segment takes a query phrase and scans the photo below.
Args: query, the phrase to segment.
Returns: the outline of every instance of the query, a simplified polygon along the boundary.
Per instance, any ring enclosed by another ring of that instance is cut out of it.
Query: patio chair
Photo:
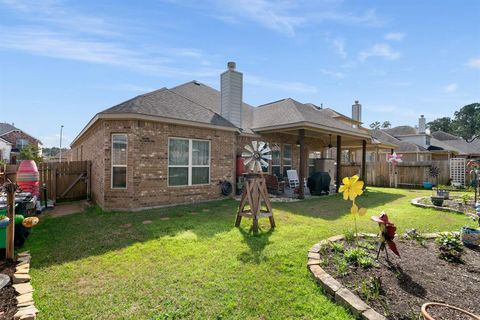
[[[294,189],[299,186],[299,180],[298,175],[296,170],[287,170],[287,176],[289,188]]]
[[[285,189],[284,190],[285,185],[285,181],[279,181],[277,177],[273,175],[266,175],[265,178],[267,186],[268,192],[276,195],[280,195],[284,193]]]

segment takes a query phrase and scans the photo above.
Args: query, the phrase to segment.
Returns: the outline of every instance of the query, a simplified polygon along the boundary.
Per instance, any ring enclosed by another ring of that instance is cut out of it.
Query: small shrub
[[[350,230],[346,230],[344,233],[344,238],[346,242],[351,243],[355,241],[355,235],[354,231]]]
[[[369,301],[373,299],[376,300],[382,295],[384,291],[383,290],[381,280],[379,277],[371,277],[367,280],[363,280],[360,289],[361,294],[365,297],[366,302],[369,303]]]
[[[358,245],[359,247],[369,250],[375,250],[375,244],[372,243],[367,241],[361,241],[363,242],[359,242]]]
[[[344,252],[344,247],[343,243],[337,241],[335,242],[330,242],[330,247],[333,252],[341,253]]]
[[[349,270],[347,261],[342,257],[340,256],[336,256],[334,259],[334,263],[336,270],[337,274],[340,276],[345,276],[347,275]]]
[[[426,239],[422,235],[418,234],[416,230],[414,229],[410,229],[409,231],[408,229],[404,237],[404,238],[408,240],[414,240],[420,245],[424,247],[426,246]]]
[[[329,262],[329,261],[328,257],[325,257],[321,259],[320,262],[320,266],[324,267],[328,266]]]
[[[359,265],[359,262],[360,258],[368,257],[368,254],[366,250],[362,248],[356,247],[358,248],[354,248],[346,250],[344,254],[345,259],[351,264],[355,265]]]
[[[358,260],[358,265],[363,268],[371,268],[374,264],[374,263],[373,259],[369,256],[364,256],[366,257],[360,257]]]
[[[434,240],[439,247],[440,254],[439,252],[439,258],[449,262],[462,263],[461,255],[463,250],[463,246],[459,236],[451,233],[442,234]]]
[[[468,194],[463,194],[461,197],[464,204],[465,205],[469,204],[467,203],[473,198]]]

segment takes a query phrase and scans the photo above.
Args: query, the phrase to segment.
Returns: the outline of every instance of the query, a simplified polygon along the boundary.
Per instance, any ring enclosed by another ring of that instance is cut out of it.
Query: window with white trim
[[[292,168],[292,145],[290,144],[284,144],[283,147],[283,174],[285,178],[287,175],[287,170],[291,170]]]
[[[112,168],[111,177],[111,188],[125,189],[127,186],[127,149],[128,143],[127,134],[112,134],[112,151],[111,162]],[[83,156],[82,153],[82,145],[81,150],[81,157]]]
[[[281,177],[281,149],[280,144],[274,143],[271,148],[272,152],[271,169],[271,173],[278,178]]]
[[[168,161],[168,186],[184,186],[209,184],[210,178],[210,141],[206,140],[175,138],[169,138],[169,143],[168,150],[169,154]]]

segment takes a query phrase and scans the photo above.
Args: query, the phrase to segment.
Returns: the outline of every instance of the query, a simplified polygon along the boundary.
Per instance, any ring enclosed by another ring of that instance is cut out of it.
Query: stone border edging
[[[35,307],[33,299],[33,292],[34,290],[30,283],[31,278],[29,274],[31,256],[28,250],[17,255],[17,263],[16,270],[13,277],[13,286],[15,290],[18,295],[16,298],[17,302],[17,311],[14,316],[13,320],[32,320],[36,319],[36,314],[38,313],[38,309]]]
[[[376,311],[360,298],[325,271],[324,269],[320,267],[321,260],[320,253],[322,247],[332,242],[340,241],[344,239],[344,235],[337,235],[321,241],[312,246],[308,252],[308,256],[307,267],[315,279],[322,287],[325,293],[334,299],[334,301],[350,310],[355,317],[367,320],[386,320],[387,318]],[[442,234],[449,233],[453,233],[458,234],[458,232],[438,232],[434,233],[426,233],[421,235],[427,239],[432,239]],[[359,236],[363,238],[368,237],[377,237],[377,234],[367,233],[360,233]]]
[[[423,204],[418,201],[425,198],[429,198],[427,197],[419,197],[411,200],[411,204],[417,207],[425,208],[429,208],[441,211],[451,212],[463,214],[465,212],[446,207],[441,207],[433,205]]]

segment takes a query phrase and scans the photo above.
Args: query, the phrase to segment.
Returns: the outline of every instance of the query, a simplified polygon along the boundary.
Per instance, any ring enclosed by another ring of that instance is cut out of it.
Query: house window
[[[288,144],[284,144],[283,147],[283,176],[287,177],[287,170],[291,170],[292,168],[292,145]]]
[[[111,159],[112,165],[112,176],[111,187],[123,189],[127,187],[127,134],[112,134],[112,154]],[[83,156],[83,146],[81,146],[81,159]]]
[[[344,163],[349,163],[350,157],[349,159],[350,155],[349,150],[342,150],[341,153],[341,162]]]
[[[374,152],[370,152],[368,158],[367,157],[367,162],[375,162],[376,160],[376,153]]]
[[[281,176],[281,148],[279,144],[273,144],[272,149],[271,147],[272,153],[271,167],[272,175],[279,177]]]
[[[177,138],[169,138],[168,182],[169,186],[184,186],[209,184],[210,178],[210,141],[206,140],[187,139]]]
[[[16,148],[18,149],[22,149],[29,144],[28,140],[24,139],[17,139],[16,142]]]

